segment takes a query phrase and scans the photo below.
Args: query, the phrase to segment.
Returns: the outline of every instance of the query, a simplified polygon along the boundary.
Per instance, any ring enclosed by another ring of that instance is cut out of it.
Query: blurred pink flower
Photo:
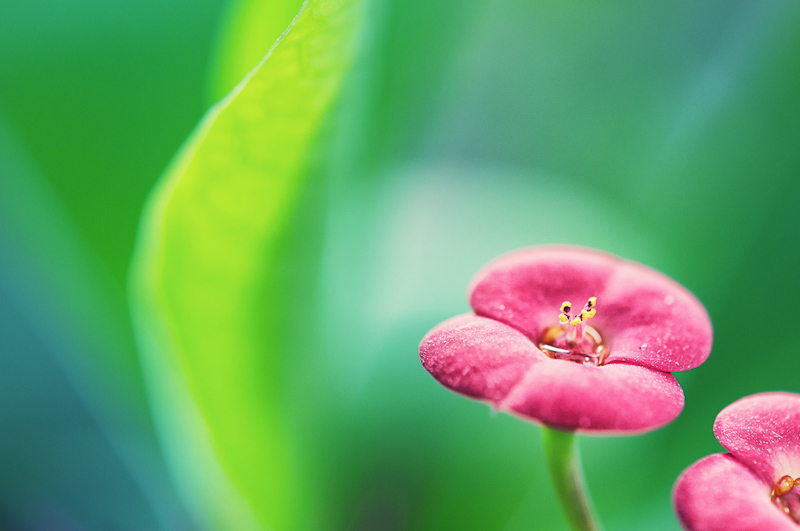
[[[687,290],[659,272],[596,250],[574,247],[539,247],[524,249],[499,258],[476,276],[468,293],[475,314],[457,316],[438,325],[424,337],[419,347],[422,364],[443,386],[474,399],[486,401],[498,409],[562,430],[612,434],[650,431],[675,419],[684,406],[683,391],[670,372],[691,369],[705,362],[712,345],[711,321],[701,303]],[[568,301],[587,302],[580,311]]]
[[[776,531],[797,531],[800,523],[800,394],[774,392],[754,395],[738,400],[721,411],[714,422],[714,435],[730,453],[716,454],[705,457],[688,468],[677,480],[673,495],[675,511],[684,528],[690,531],[751,531],[755,530]]]

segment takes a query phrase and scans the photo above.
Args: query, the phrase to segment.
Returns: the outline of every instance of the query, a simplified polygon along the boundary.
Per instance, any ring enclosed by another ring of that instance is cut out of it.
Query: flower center
[[[800,478],[794,479],[791,476],[785,475],[774,484],[771,495],[771,499],[779,508],[793,519],[796,523],[800,524],[800,495],[796,487],[800,487]]]
[[[585,322],[594,317],[596,313],[597,297],[590,297],[580,312],[572,314],[572,304],[568,301],[562,302],[559,323],[548,327],[543,333],[538,346],[545,354],[554,359],[560,359],[572,361],[590,366],[597,366],[602,365],[608,356],[609,350],[603,343],[602,338],[597,330]]]

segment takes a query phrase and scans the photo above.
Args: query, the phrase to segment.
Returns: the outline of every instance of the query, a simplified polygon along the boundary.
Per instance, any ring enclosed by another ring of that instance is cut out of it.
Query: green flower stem
[[[576,440],[574,433],[561,431],[544,427],[543,431],[545,452],[547,456],[549,470],[562,507],[572,528],[577,531],[597,531],[601,529],[593,513],[590,500],[581,469]]]

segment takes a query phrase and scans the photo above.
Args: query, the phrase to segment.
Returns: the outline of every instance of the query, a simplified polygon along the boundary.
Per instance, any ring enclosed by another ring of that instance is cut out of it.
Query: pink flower
[[[800,523],[800,394],[774,392],[754,395],[738,400],[721,411],[715,421],[713,430],[717,439],[730,453],[715,454],[705,457],[688,468],[678,479],[673,494],[675,511],[684,528],[691,531],[782,531],[797,531]]]
[[[573,247],[541,247],[524,249],[499,258],[478,274],[469,291],[469,300],[475,314],[457,316],[438,325],[425,336],[420,345],[421,364],[445,387],[474,399],[486,401],[498,409],[559,429],[599,433],[625,433],[650,431],[671,421],[681,412],[684,402],[683,391],[670,372],[695,368],[706,360],[712,346],[711,322],[701,303],[687,290],[669,278],[649,268],[596,250]]]

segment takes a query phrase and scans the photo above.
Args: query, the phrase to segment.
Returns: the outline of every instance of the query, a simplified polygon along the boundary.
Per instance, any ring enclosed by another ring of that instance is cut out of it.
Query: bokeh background
[[[566,529],[546,473],[539,428],[445,391],[421,368],[416,350],[420,339],[435,323],[468,310],[464,291],[475,272],[498,254],[533,244],[570,243],[600,248],[659,269],[690,288],[707,307],[715,327],[715,344],[707,364],[677,376],[686,393],[686,409],[675,422],[649,435],[580,439],[586,475],[601,519],[609,530],[679,530],[671,508],[670,489],[681,470],[707,453],[721,451],[710,430],[717,411],[743,395],[770,390],[800,391],[796,309],[800,296],[800,53],[800,4],[792,0],[574,3],[524,0],[310,0],[267,62],[196,130],[204,115],[255,67],[300,10],[301,0],[117,0],[13,0],[0,3],[0,530],[393,529]]]

